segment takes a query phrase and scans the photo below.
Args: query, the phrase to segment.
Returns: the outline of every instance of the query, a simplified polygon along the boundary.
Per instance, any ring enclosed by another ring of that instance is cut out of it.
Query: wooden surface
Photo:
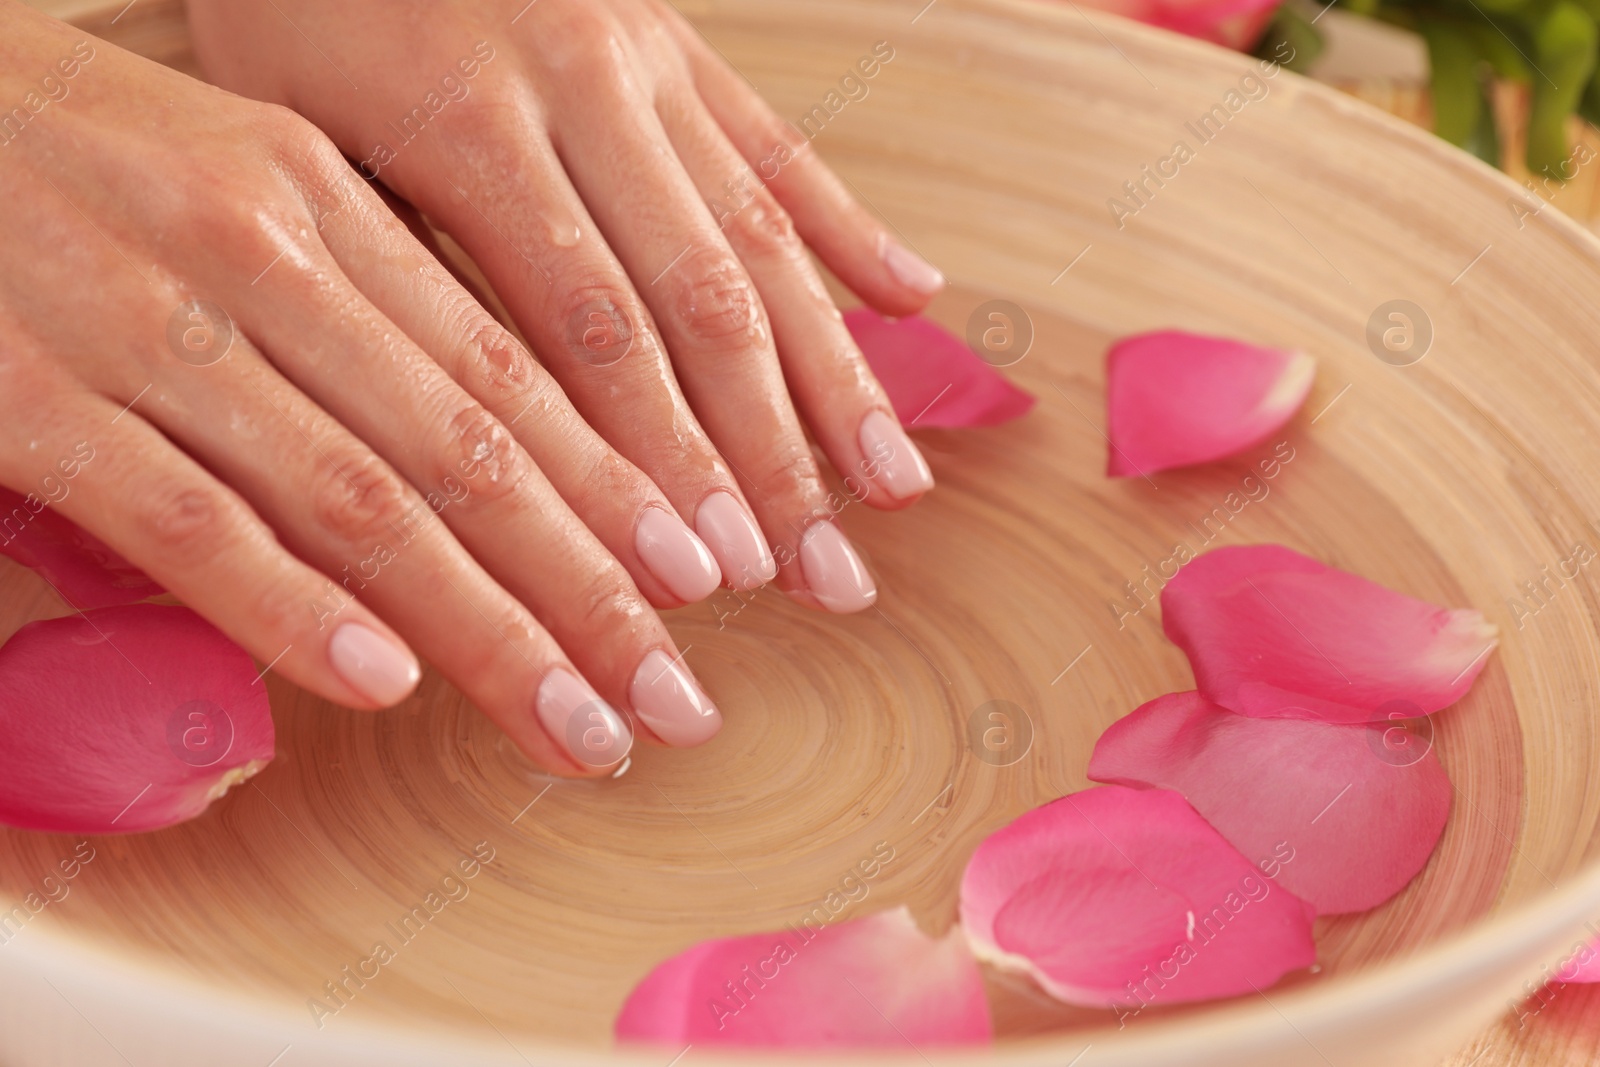
[[[1420,981],[1382,965],[1455,944],[1454,935],[1569,886],[1597,848],[1596,598],[1582,575],[1519,627],[1507,601],[1582,542],[1597,544],[1600,384],[1591,341],[1600,329],[1600,245],[1550,210],[1516,227],[1514,184],[1364,108],[1282,74],[1119,230],[1106,204],[1249,71],[1251,61],[1064,9],[945,0],[912,23],[918,4],[775,1],[684,6],[789,118],[801,115],[879,38],[898,48],[868,99],[852,104],[816,141],[863,195],[957,283],[932,313],[957,331],[991,297],[1020,303],[1038,332],[1031,353],[1007,372],[1042,399],[1030,418],[999,430],[921,435],[941,487],[909,515],[844,514],[880,579],[879,608],[849,619],[808,614],[770,593],[676,613],[673,634],[728,716],[724,735],[697,752],[641,751],[619,781],[550,784],[522,763],[483,718],[433,675],[402,709],[379,717],[338,711],[271,677],[279,760],[199,822],[155,835],[95,842],[103,856],[26,935],[83,941],[149,967],[296,1012],[360,959],[480,841],[495,859],[326,1026],[489,1033],[536,1059],[552,1039],[603,1049],[619,1001],[650,966],[696,939],[779,927],[803,913],[881,840],[897,851],[860,910],[905,904],[934,932],[952,921],[961,863],[984,834],[1025,809],[1078,787],[1095,736],[1142,700],[1190,684],[1183,656],[1162,638],[1154,607],[1119,621],[1113,605],[1180,541],[1207,548],[1197,525],[1242,485],[1245,463],[1115,483],[1103,478],[1101,355],[1110,336],[1169,324],[1303,347],[1319,357],[1319,384],[1286,438],[1295,453],[1265,497],[1212,524],[1214,543],[1277,540],[1420,597],[1486,611],[1504,640],[1468,699],[1438,719],[1437,746],[1459,793],[1442,845],[1421,878],[1384,908],[1320,923],[1321,970],[1270,994],[1286,1021],[1376,991],[1402,1006]],[[1470,1003],[1488,1029],[1451,1066],[1592,1063],[1600,1046],[1600,995],[1573,987],[1519,1022],[1499,992]],[[1183,1033],[1155,1018],[1109,1034],[1102,1015],[1059,1008],[1016,981],[993,981],[998,1026],[1015,1047],[1063,1063],[1090,1043],[1092,1067],[1148,1034]],[[192,69],[176,2],[141,0],[121,13],[75,12],[83,26],[182,69]],[[1413,367],[1389,366],[1367,349],[1363,331],[1374,308],[1395,297],[1419,302],[1437,333],[1431,352]],[[967,720],[996,699],[1021,707],[1036,734],[1025,758],[1004,768],[974,757]],[[1252,1063],[1210,1021],[1250,1034],[1271,1013],[1253,1003],[1167,1013],[1202,1036],[1179,1062]],[[0,898],[21,897],[73,841],[0,832]],[[0,568],[0,632],[65,609],[30,574]],[[1347,1022],[1304,1030],[1329,1062],[1359,1063]],[[1384,1048],[1422,1047],[1445,1018],[1390,1024]],[[108,1038],[124,1051],[145,1038],[120,1030]]]

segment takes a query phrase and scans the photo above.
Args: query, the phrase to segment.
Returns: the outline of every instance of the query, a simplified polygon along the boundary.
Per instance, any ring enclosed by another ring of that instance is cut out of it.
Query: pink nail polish
[[[827,610],[837,613],[849,613],[863,610],[876,600],[876,587],[870,574],[843,532],[831,521],[818,521],[809,526],[800,541],[799,552],[802,570],[809,591]]]
[[[896,420],[885,412],[874,410],[862,419],[859,431],[859,443],[867,462],[876,465],[877,471],[873,481],[895,499],[906,499],[933,488],[934,480],[926,460]]]
[[[658,648],[652,651],[642,660],[630,686],[630,699],[634,712],[663,741],[670,745],[682,747],[696,746],[709,740],[721,729],[721,714],[700,688],[686,667]]]
[[[770,549],[754,519],[731,493],[720,489],[706,497],[697,510],[695,523],[696,531],[709,548],[720,565],[723,577],[734,589],[754,589],[777,575],[777,566]]]
[[[549,736],[582,766],[593,768],[609,767],[621,761],[631,749],[633,737],[625,719],[600,697],[587,682],[562,667],[548,671],[538,689],[535,701],[536,714]]]
[[[636,550],[649,571],[678,598],[687,603],[699,602],[720,586],[722,571],[706,545],[678,518],[660,507],[648,507],[636,526]]]
[[[883,242],[882,257],[891,274],[904,285],[922,295],[931,296],[942,290],[946,283],[945,277],[939,270],[916,254],[891,238],[885,237]]]
[[[410,694],[420,679],[420,666],[408,650],[390,638],[362,624],[347,622],[337,627],[328,641],[327,654],[336,673],[353,689],[373,702],[386,707],[397,703]]]

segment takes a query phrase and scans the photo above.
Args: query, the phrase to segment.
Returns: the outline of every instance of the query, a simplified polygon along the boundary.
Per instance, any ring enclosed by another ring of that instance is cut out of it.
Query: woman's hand
[[[57,509],[103,539],[279,673],[332,700],[366,709],[397,703],[415,687],[420,670],[407,642],[456,684],[534,760],[562,774],[594,773],[621,760],[632,740],[620,707],[673,745],[705,741],[720,723],[639,587],[660,605],[704,597],[721,577],[712,559],[656,485],[590,430],[543,368],[429,255],[325,137],[289,110],[241,99],[115,49],[10,0],[0,3],[0,409],[0,483],[27,494],[70,459],[73,473]]]
[[[794,127],[782,122],[678,15],[659,0],[341,0],[188,0],[197,51],[209,76],[235,91],[292,107],[318,124],[363,171],[417,206],[480,264],[522,332],[585,419],[660,486],[679,513],[690,518],[733,585],[751,588],[781,572],[780,587],[805,602],[837,611],[858,611],[874,600],[873,581],[839,527],[801,426],[801,417],[853,494],[884,509],[905,506],[933,485],[928,467],[903,431],[807,257],[802,238],[845,283],[885,314],[917,312],[944,283],[938,272],[902,246],[850,196]]]

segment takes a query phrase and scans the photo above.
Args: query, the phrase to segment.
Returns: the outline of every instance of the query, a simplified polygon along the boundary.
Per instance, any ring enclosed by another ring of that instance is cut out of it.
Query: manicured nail
[[[843,532],[831,521],[817,521],[807,529],[800,542],[799,552],[803,576],[810,592],[827,610],[837,613],[849,613],[863,610],[876,600],[876,587],[870,574]]]
[[[723,490],[712,493],[700,504],[696,516],[695,528],[720,565],[723,577],[734,589],[753,589],[777,576],[777,566],[770,549],[754,519],[730,492]]]
[[[885,237],[883,244],[882,257],[889,270],[902,284],[918,293],[931,296],[943,289],[946,282],[944,275],[934,266],[891,238]]]
[[[711,739],[721,728],[722,719],[719,711],[700,688],[687,668],[658,648],[643,659],[631,683],[629,696],[634,712],[663,741],[670,745],[682,747],[695,746]]]
[[[339,625],[328,641],[328,657],[335,671],[350,687],[373,702],[386,707],[396,704],[410,694],[420,680],[420,666],[410,652],[392,639],[362,624],[349,622]]]
[[[631,748],[633,738],[625,720],[593,690],[587,682],[565,669],[555,668],[547,673],[536,694],[536,714],[550,737],[581,765],[593,768],[609,767],[621,761]]]
[[[893,497],[903,499],[925,492],[933,487],[934,480],[926,460],[895,418],[875,409],[862,420],[859,432],[859,444],[868,462],[877,464],[877,474],[873,480]]]
[[[687,603],[695,603],[710,595],[721,583],[721,570],[708,548],[680,519],[660,507],[648,507],[636,527],[636,550],[648,569],[677,597]]]

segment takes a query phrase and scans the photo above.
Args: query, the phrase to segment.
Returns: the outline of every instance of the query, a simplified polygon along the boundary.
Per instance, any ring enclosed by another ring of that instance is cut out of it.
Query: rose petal
[[[89,834],[145,831],[194,818],[229,787],[256,772],[274,757],[274,732],[264,685],[254,684],[257,670],[248,654],[187,608],[141,604],[101,609],[26,625],[0,648],[0,823],[26,829]]]
[[[1303,352],[1260,347],[1232,340],[1173,331],[1160,331],[1126,338],[1113,344],[1107,356],[1108,476],[1116,477],[1140,476],[1175,467],[1205,463],[1239,453],[1261,443],[1282,428],[1304,402],[1315,377],[1315,361]]]
[[[1279,0],[1163,0],[1086,0],[1086,6],[1112,12],[1150,24],[1240,50],[1248,49],[1259,39],[1261,32],[1278,6]]]
[[[989,1042],[992,1031],[980,972],[958,929],[938,941],[925,936],[904,907],[835,925],[789,927],[779,932],[705,941],[657,966],[631,993],[614,1026],[618,1039],[684,1044],[806,1048],[865,1046],[916,1047]]]
[[[1201,694],[1235,712],[1261,717],[1317,718],[1333,722],[1386,721],[1435,712],[1458,700],[1470,687],[1497,641],[1495,627],[1474,609],[1448,610],[1401,594],[1276,544],[1218,548],[1185,564],[1161,592],[1164,631],[1188,656]]]
[[[1313,905],[1322,914],[1364,911],[1392,897],[1423,869],[1443,830],[1451,805],[1452,787],[1429,742],[1396,726],[1332,724],[1302,719],[1261,719],[1238,715],[1191,692],[1160,696],[1112,725],[1101,737],[1090,760],[1088,776],[1095,781],[1178,791],[1230,843],[1272,876],[1282,888]]]
[[[1135,1011],[1148,1003],[1176,1003],[1250,992],[1315,961],[1311,907],[1270,882],[1175,792],[1106,786],[1076,793],[1025,814],[983,841],[968,864],[961,887],[961,922],[978,957],[1003,968],[1028,973],[1052,996],[1073,1004]]]
[[[1028,413],[1036,399],[1013,385],[958,338],[931,321],[917,317],[889,321],[868,308],[857,308],[845,313],[844,321],[888,394],[897,416],[908,428],[997,426]]]
[[[0,553],[42,574],[72,606],[87,609],[130,603],[161,594],[165,590],[95,537],[45,505],[35,511],[24,497],[0,486]]]
[[[1558,965],[1554,977],[1555,981],[1569,983],[1593,983],[1600,982],[1600,937],[1579,946],[1565,959]]]

